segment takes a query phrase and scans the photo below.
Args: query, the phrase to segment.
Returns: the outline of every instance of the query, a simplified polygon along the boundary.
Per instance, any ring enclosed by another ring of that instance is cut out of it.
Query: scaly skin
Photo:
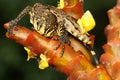
[[[90,38],[89,38],[88,34],[83,34],[81,30],[80,28],[79,30],[79,26],[80,26],[73,17],[69,16],[60,10],[55,7],[48,5],[44,5],[40,3],[36,3],[33,7],[28,6],[19,14],[17,18],[16,18],[10,22],[10,25],[8,29],[8,32],[11,33],[11,30],[12,26],[16,25],[19,20],[21,20],[22,16],[23,18],[25,14],[29,14],[30,16],[30,21],[33,25],[35,30],[36,30],[42,35],[46,37],[49,37],[50,38],[54,36],[58,36],[58,38],[57,38],[59,41],[60,42],[57,48],[59,48],[60,44],[62,44],[62,56],[64,52],[64,45],[65,43],[70,44],[70,42],[68,38],[69,37],[68,34],[69,33],[80,40],[88,49],[89,51],[90,49],[91,54],[92,54],[96,64],[97,65],[99,64],[94,51],[89,44],[91,44]]]

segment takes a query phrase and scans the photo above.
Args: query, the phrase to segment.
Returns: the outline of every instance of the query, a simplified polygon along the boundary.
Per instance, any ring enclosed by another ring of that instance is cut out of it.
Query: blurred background
[[[56,0],[0,0],[0,80],[66,80],[66,79],[65,75],[55,70],[54,68],[50,67],[44,70],[40,70],[38,67],[38,64],[36,60],[32,59],[31,60],[27,62],[26,60],[27,58],[27,54],[25,50],[22,48],[24,47],[14,41],[10,40],[5,37],[5,32],[7,31],[3,28],[3,24],[13,19],[28,5],[32,5],[37,2],[41,2],[42,3],[56,6],[58,1]],[[107,10],[111,8],[116,4],[116,0],[84,0],[84,9],[86,10],[90,10],[94,17],[96,21],[96,26],[90,33],[95,35],[95,50],[97,54],[98,58],[103,53],[102,46],[102,45],[106,43],[106,39],[104,33],[104,29],[105,27],[108,23]],[[28,26],[29,28],[33,26],[29,23],[29,16],[27,16],[20,21],[20,25]]]

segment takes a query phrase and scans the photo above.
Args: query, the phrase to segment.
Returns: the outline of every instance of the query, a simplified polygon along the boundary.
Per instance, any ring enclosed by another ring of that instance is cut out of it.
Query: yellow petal
[[[64,7],[64,0],[60,0],[59,4],[58,2],[58,7],[56,8],[60,9],[63,9]]]
[[[81,18],[81,21],[82,25],[86,32],[87,32],[93,29],[96,24],[94,19],[92,15],[88,9]]]
[[[26,47],[23,48],[28,52],[26,53],[30,53],[30,49],[29,49]]]
[[[84,34],[86,32],[83,26],[81,19],[78,19],[77,22],[79,24],[79,28],[78,28],[80,32]]]
[[[27,51],[28,54],[27,61],[31,60],[29,59],[31,58],[35,58],[35,54],[34,56],[33,52],[29,51],[31,50],[26,47],[23,48]]]
[[[41,60],[39,62],[39,68],[41,69],[45,69],[45,68],[49,67],[48,60],[49,62],[50,58],[47,58],[45,55],[41,54],[40,56]]]

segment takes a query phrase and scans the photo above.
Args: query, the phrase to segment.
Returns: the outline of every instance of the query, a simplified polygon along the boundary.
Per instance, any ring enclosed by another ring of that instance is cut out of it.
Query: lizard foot
[[[62,49],[60,57],[62,57],[64,53],[65,45],[66,42],[69,46],[71,42],[70,42],[68,34],[69,33],[65,33],[65,34],[59,37],[58,36],[59,43],[57,47],[56,48],[57,50],[60,46],[61,45],[62,45]]]
[[[15,25],[17,24],[16,21],[12,20],[9,22],[9,26],[7,30],[9,34],[13,34],[12,29],[15,28],[13,29],[18,30]]]

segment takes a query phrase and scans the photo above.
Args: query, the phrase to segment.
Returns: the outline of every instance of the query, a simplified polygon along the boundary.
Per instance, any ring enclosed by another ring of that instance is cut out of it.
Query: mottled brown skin
[[[21,20],[22,17],[24,17],[24,15],[29,14],[30,16],[30,21],[33,25],[35,30],[36,30],[42,35],[46,37],[49,37],[50,38],[54,36],[54,35],[58,36],[58,39],[60,43],[59,43],[57,48],[56,49],[60,46],[61,43],[62,45],[62,56],[64,52],[64,45],[65,43],[70,44],[70,42],[68,38],[69,37],[68,34],[69,33],[75,37],[77,37],[80,41],[84,43],[84,45],[88,47],[88,48],[91,52],[92,55],[95,56],[95,51],[94,53],[93,49],[88,45],[91,44],[90,38],[89,38],[87,34],[83,34],[81,30],[79,28],[79,24],[77,24],[76,20],[70,16],[69,16],[62,11],[53,6],[48,5],[44,5],[40,3],[36,3],[33,7],[29,6],[26,7],[17,17],[18,18],[16,18],[10,22],[10,27],[9,25],[8,32],[11,33],[12,33],[11,30],[12,27],[17,24],[19,20]],[[98,61],[95,63],[98,64]]]
[[[63,47],[62,48],[62,56],[64,52],[64,44],[66,43],[70,45],[70,42],[68,38],[68,33],[65,29],[64,24],[63,26],[64,22],[63,24],[62,21],[58,23],[57,18],[54,14],[50,12],[50,8],[48,6],[44,6],[40,3],[36,3],[33,7],[29,6],[28,6],[19,14],[17,18],[16,18],[10,22],[10,27],[9,25],[8,31],[9,33],[13,33],[11,31],[12,26],[16,25],[21,18],[25,16],[23,15],[29,14],[30,16],[30,21],[33,25],[35,30],[36,30],[42,35],[46,37],[49,37],[50,38],[56,35],[57,36],[58,36],[57,40],[58,39],[60,43],[59,43],[57,48],[55,49],[59,48],[59,47],[61,43]]]

